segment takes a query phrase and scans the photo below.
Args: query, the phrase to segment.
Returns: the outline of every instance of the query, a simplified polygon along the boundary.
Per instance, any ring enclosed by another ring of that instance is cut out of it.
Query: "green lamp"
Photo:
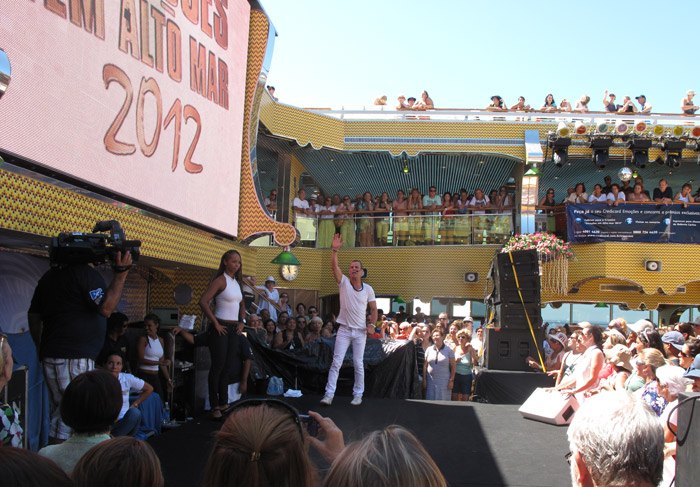
[[[287,247],[271,261],[272,264],[285,265],[293,265],[300,266],[301,264],[299,260],[289,251]]]

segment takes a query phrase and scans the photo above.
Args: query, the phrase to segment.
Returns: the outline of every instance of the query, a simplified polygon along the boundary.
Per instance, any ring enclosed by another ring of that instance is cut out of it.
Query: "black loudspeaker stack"
[[[494,269],[494,290],[493,299],[494,319],[496,327],[504,329],[529,330],[528,319],[534,328],[539,328],[542,324],[540,302],[541,304],[541,288],[539,270],[539,261],[537,251],[531,250],[496,254],[493,265]],[[511,254],[513,259],[511,263]]]
[[[689,393],[681,393],[679,397],[677,450],[675,487],[696,487],[700,478],[700,462],[698,462],[698,453],[700,449],[700,393],[693,392]]]
[[[492,264],[494,289],[490,302],[494,315],[493,319],[494,327],[485,329],[484,364],[487,369],[522,371],[532,370],[526,365],[526,358],[530,356],[538,360],[537,345],[543,353],[542,346],[544,338],[540,305],[541,301],[541,290],[538,253],[534,250],[496,254]],[[530,330],[531,323],[535,338]]]

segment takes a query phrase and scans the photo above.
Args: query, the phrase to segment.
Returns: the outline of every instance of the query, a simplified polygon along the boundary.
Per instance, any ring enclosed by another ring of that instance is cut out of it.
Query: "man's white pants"
[[[352,352],[354,368],[354,374],[355,380],[353,388],[353,396],[361,396],[364,391],[364,371],[363,362],[364,352],[367,336],[366,328],[356,329],[351,328],[345,325],[341,325],[338,330],[336,337],[333,361],[329,373],[326,389],[326,395],[333,397],[336,389],[336,384],[342,364],[348,348],[352,343]]]

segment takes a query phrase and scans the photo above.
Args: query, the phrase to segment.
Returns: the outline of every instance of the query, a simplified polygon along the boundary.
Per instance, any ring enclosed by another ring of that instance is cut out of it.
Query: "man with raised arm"
[[[324,396],[320,403],[324,405],[331,405],[335,393],[338,376],[348,347],[352,345],[355,380],[354,384],[352,405],[361,405],[364,388],[364,375],[363,360],[365,345],[367,337],[366,324],[366,312],[368,304],[370,309],[370,323],[377,323],[377,311],[375,294],[372,287],[362,282],[363,267],[361,261],[355,260],[351,261],[349,269],[349,278],[343,274],[338,264],[338,253],[343,243],[341,236],[337,234],[333,238],[331,265],[335,279],[339,286],[340,306],[340,311],[336,321],[339,326],[336,339],[333,359]]]

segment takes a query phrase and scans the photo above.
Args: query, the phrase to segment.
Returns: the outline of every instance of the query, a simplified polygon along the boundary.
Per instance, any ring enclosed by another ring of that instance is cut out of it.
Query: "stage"
[[[569,451],[565,428],[524,419],[518,414],[518,405],[505,405],[366,398],[360,407],[350,406],[351,397],[336,396],[332,407],[321,407],[318,402],[322,396],[307,395],[301,398],[285,399],[304,413],[311,409],[333,419],[344,432],[346,444],[361,437],[368,432],[392,424],[400,424],[414,432],[437,463],[450,486],[519,486],[558,487],[570,485],[569,468],[564,456]],[[161,459],[167,487],[199,486],[213,436],[221,423],[202,417],[148,440]],[[311,448],[311,455],[323,478],[329,465]]]

